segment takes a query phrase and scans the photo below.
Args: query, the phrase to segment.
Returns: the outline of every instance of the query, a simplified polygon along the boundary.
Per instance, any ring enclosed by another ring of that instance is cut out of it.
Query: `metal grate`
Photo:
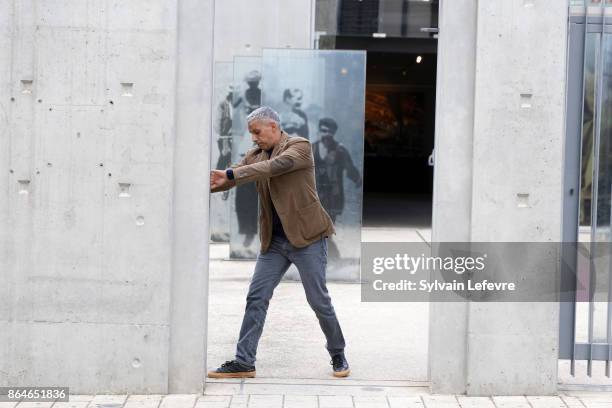
[[[564,239],[577,241],[585,247],[587,253],[564,253],[564,260],[576,270],[574,281],[567,282],[574,290],[575,296],[572,302],[561,303],[560,340],[560,359],[571,359],[571,374],[575,376],[575,361],[587,361],[587,375],[592,376],[593,361],[605,361],[605,375],[610,378],[612,358],[612,152],[612,0],[570,0],[567,120],[567,151],[566,190],[564,209]]]

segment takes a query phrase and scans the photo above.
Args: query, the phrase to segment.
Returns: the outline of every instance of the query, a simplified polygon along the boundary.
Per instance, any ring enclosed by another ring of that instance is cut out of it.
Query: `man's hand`
[[[226,172],[223,170],[212,170],[210,174],[210,188],[211,192],[223,191],[228,189],[232,187],[235,183],[227,178]]]

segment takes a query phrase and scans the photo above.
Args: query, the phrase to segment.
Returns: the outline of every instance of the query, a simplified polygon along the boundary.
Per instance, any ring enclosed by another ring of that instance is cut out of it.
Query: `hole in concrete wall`
[[[527,193],[517,193],[517,206],[522,208],[529,207],[529,194]]]
[[[133,96],[133,83],[131,82],[123,82],[121,83],[122,91],[122,96]]]
[[[19,194],[29,194],[29,190],[30,180],[22,179],[23,180],[18,180],[19,186]]]
[[[119,193],[119,197],[129,197],[131,196],[129,191],[131,186],[131,183],[119,183],[118,182],[120,191]]]
[[[24,94],[31,94],[32,92],[32,90],[33,80],[29,79],[22,79],[21,82],[21,92]]]
[[[528,109],[532,107],[532,94],[530,93],[521,93],[520,96],[520,107],[524,109]]]

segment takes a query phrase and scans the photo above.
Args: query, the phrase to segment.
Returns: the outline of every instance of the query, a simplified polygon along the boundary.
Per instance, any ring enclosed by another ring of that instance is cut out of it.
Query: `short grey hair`
[[[246,120],[248,124],[256,120],[266,120],[274,122],[280,128],[280,118],[278,113],[274,110],[268,106],[261,106],[253,111],[247,116]]]

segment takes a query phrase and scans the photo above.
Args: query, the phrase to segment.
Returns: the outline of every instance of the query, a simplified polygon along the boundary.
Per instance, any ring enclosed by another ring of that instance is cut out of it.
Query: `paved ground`
[[[337,283],[329,282],[328,287],[347,343],[346,354],[351,366],[351,378],[355,380],[376,380],[380,381],[397,380],[418,382],[427,380],[427,368],[429,309],[428,303],[361,303],[360,285],[355,283]],[[258,378],[329,379],[331,375],[330,359],[324,347],[325,340],[314,314],[307,304],[301,283],[294,281],[283,281],[276,290],[270,305],[264,330],[258,350],[257,372]],[[229,250],[227,245],[211,244],[208,356],[208,367],[213,368],[223,362],[234,357],[237,338],[245,305],[245,298],[255,262],[247,261],[227,261]],[[363,228],[362,241],[419,241],[429,238],[430,233],[428,229],[388,228]]]
[[[506,397],[475,397],[430,395],[416,393],[409,395],[388,395],[384,396],[360,395],[311,395],[289,394],[258,394],[212,395],[179,394],[171,395],[98,395],[94,396],[84,395],[72,395],[69,402],[43,403],[0,403],[0,408],[32,408],[193,408],[396,408],[608,408],[612,406],[612,393],[565,393],[557,397],[532,397],[528,396]]]
[[[360,298],[360,288],[359,284],[339,283],[329,283],[328,287],[347,343],[346,354],[352,369],[352,378],[363,380],[406,380],[423,381],[427,379],[428,303],[361,303]],[[314,314],[308,305],[300,282],[283,281],[277,288],[269,308],[265,327],[258,350],[257,373],[260,378],[329,379],[331,374],[330,358],[324,347],[325,340]],[[210,297],[209,308],[208,364],[210,368],[234,357],[237,338],[245,305],[245,298],[254,262],[216,261],[211,263]],[[399,356],[406,364],[396,364]]]

